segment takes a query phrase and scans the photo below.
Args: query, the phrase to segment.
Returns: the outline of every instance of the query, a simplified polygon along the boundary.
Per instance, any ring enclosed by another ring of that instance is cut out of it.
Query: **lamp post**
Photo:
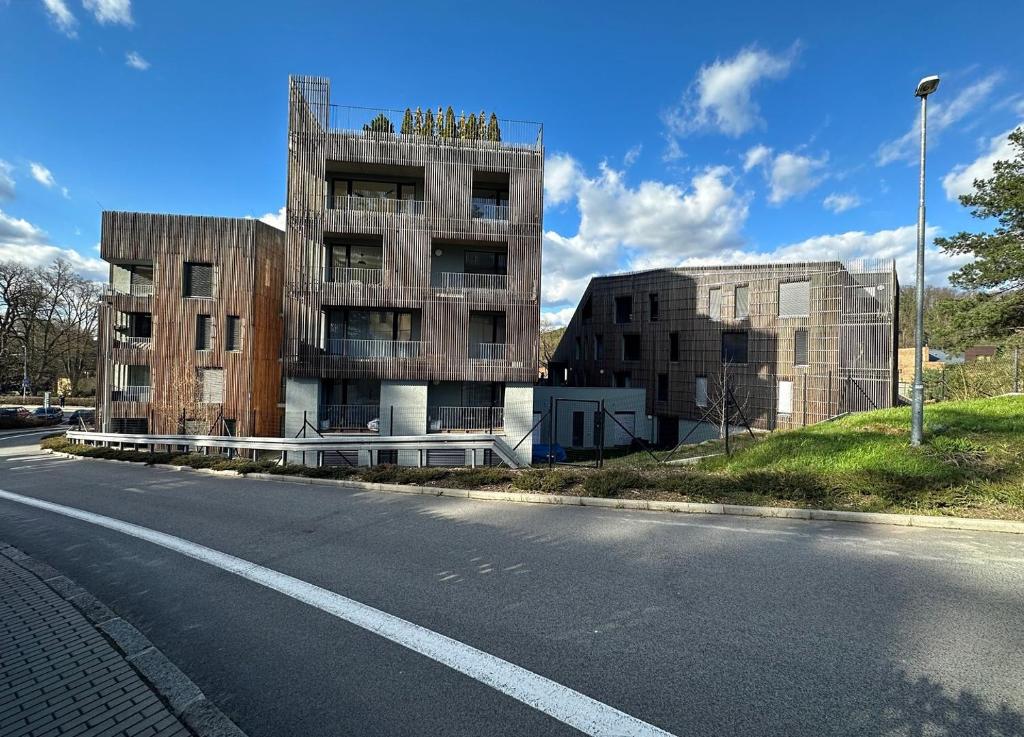
[[[917,235],[916,313],[915,336],[915,365],[912,401],[911,436],[910,442],[912,446],[919,446],[923,439],[923,408],[924,398],[923,375],[924,309],[925,211],[925,165],[926,141],[927,97],[937,89],[939,82],[939,76],[931,76],[921,79],[914,94],[921,99],[921,113],[919,193],[919,201]]]

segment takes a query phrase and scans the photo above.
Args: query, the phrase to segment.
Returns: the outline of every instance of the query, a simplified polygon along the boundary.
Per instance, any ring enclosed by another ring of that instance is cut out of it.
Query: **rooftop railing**
[[[379,214],[394,214],[419,216],[424,214],[424,200],[375,197],[363,197],[351,195],[339,195],[327,198],[330,209]]]
[[[464,146],[475,146],[489,148],[526,148],[540,151],[543,147],[543,125],[536,122],[502,119],[498,119],[497,132],[489,126],[489,119],[482,125],[471,126],[467,124],[450,126],[435,120],[431,131],[424,131],[422,126],[417,130],[414,124],[411,129],[403,131],[404,110],[333,105],[329,105],[328,127],[331,132],[364,136],[371,138],[385,138],[406,139],[441,145]]]

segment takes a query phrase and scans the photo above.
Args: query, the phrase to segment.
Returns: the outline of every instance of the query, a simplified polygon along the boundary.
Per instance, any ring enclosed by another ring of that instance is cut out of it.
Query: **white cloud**
[[[712,257],[687,259],[682,265],[689,266],[740,263],[778,263],[831,260],[850,262],[861,260],[894,260],[901,284],[912,284],[916,273],[916,224],[874,232],[854,231],[816,236],[797,243],[784,245],[769,251],[759,253],[740,250],[722,251]],[[926,247],[926,280],[931,284],[946,286],[949,273],[971,260],[971,256],[948,256],[932,244]],[[935,226],[928,228],[926,236],[930,243],[940,231]]]
[[[947,199],[954,201],[961,195],[972,191],[974,179],[990,179],[993,175],[993,165],[997,161],[1014,159],[1014,152],[1008,137],[1015,129],[1011,129],[990,139],[988,143],[988,150],[969,164],[960,164],[954,167],[942,180]]]
[[[61,32],[70,38],[75,38],[77,35],[76,29],[77,21],[63,0],[42,0],[43,5],[51,20]]]
[[[570,237],[551,230],[544,234],[543,267],[543,301],[549,305],[575,303],[592,276],[627,269],[642,269],[675,264],[688,256],[709,255],[721,248],[735,248],[741,244],[740,232],[748,214],[747,198],[735,191],[728,167],[712,167],[696,174],[686,186],[646,180],[633,188],[624,182],[623,173],[603,164],[595,177],[588,177],[570,156],[559,164],[574,175],[565,179],[571,184],[555,188],[562,202],[574,197],[580,216],[579,231]]]
[[[85,257],[73,249],[61,248],[50,243],[45,232],[28,221],[10,216],[0,210],[0,260],[8,260],[32,266],[44,266],[59,258],[66,260],[84,277],[104,282],[109,275],[108,265],[100,259]]]
[[[861,200],[856,194],[850,193],[830,193],[823,201],[823,206],[828,209],[838,214],[857,207],[861,204]]]
[[[715,129],[734,138],[763,123],[757,103],[753,100],[752,92],[762,80],[777,80],[785,77],[790,71],[799,49],[797,44],[778,56],[752,46],[744,49],[735,56],[725,60],[717,59],[709,65],[702,66],[686,93],[681,104],[665,114],[665,120],[671,132],[677,135],[684,135],[700,129]]]
[[[764,145],[759,144],[749,149],[744,156],[743,170],[746,172],[758,166],[767,162],[770,158],[772,153],[772,149]]]
[[[629,167],[639,158],[643,148],[642,144],[636,144],[627,151],[623,158],[624,166]]]
[[[15,182],[11,174],[13,170],[13,166],[0,158],[0,200],[9,200],[14,198],[15,194]]]
[[[83,0],[83,5],[86,10],[92,12],[97,21],[102,24],[119,24],[127,26],[131,26],[133,22],[131,11],[131,0]]]
[[[546,159],[544,174],[544,191],[546,201],[553,205],[561,204],[569,200],[575,192],[582,174],[579,166],[575,159],[568,154],[556,153]]]
[[[126,53],[126,64],[130,67],[141,71],[145,71],[150,67],[150,63],[146,60],[136,51],[133,51]]]
[[[545,329],[563,327],[568,324],[575,311],[575,306],[569,306],[558,309],[544,310],[541,314],[541,319],[542,325]]]
[[[936,135],[961,120],[986,100],[1001,78],[1000,74],[994,73],[964,88],[948,102],[934,101],[935,96],[941,95],[942,88],[933,96],[929,97],[927,125],[929,137]],[[876,152],[876,164],[882,166],[898,161],[917,163],[919,155],[920,112],[918,112],[913,123],[907,132],[900,137],[883,143]]]
[[[56,182],[50,170],[42,164],[35,162],[30,162],[30,169],[32,177],[39,183],[48,188],[52,188]]]
[[[285,230],[286,222],[286,206],[282,206],[276,213],[272,212],[266,213],[258,218],[261,221],[265,223],[281,230]]]
[[[770,186],[769,201],[773,204],[780,204],[791,198],[799,196],[816,187],[824,178],[822,171],[828,159],[827,153],[816,159],[812,157],[790,152],[784,152],[775,157],[770,166],[769,180]]]

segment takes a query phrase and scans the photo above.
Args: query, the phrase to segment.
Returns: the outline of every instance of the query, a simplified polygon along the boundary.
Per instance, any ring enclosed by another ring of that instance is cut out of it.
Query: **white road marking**
[[[178,537],[105,516],[0,490],[0,498],[83,521],[146,541],[208,564],[286,595],[360,627],[455,670],[593,737],[673,737],[670,733],[551,680],[459,641],[341,595],[288,575]]]
[[[5,440],[26,437],[39,434],[60,432],[59,428],[50,427],[46,429],[28,432],[20,434],[8,435],[0,434],[0,442]]]

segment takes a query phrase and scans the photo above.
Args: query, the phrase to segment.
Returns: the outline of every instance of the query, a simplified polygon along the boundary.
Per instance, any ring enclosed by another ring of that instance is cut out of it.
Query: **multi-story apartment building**
[[[555,352],[550,371],[553,381],[580,386],[644,387],[655,436],[662,445],[673,445],[682,440],[704,439],[724,421],[768,430],[817,422],[844,412],[891,406],[896,398],[898,287],[894,264],[849,265],[833,262],[661,269],[592,279]]]
[[[531,430],[533,384],[537,376],[544,156],[541,125],[479,117],[456,124],[450,113],[431,125],[418,113],[338,107],[332,104],[328,79],[296,76],[290,80],[284,351],[286,434],[295,435],[310,427],[320,432],[378,431],[383,435],[416,435],[434,432],[502,432],[515,441]],[[517,451],[529,458],[529,441]]]
[[[98,427],[110,432],[275,435],[280,427],[280,355],[282,320],[284,233],[257,220],[119,212],[102,213],[101,257],[110,263],[110,278],[101,306],[98,359]]]

